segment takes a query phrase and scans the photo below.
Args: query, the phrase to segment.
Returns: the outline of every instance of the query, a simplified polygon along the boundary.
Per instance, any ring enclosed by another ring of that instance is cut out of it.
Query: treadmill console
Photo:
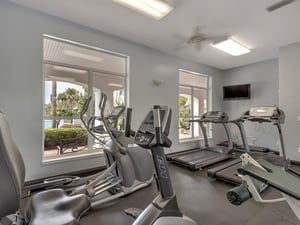
[[[261,106],[259,107],[253,107],[242,115],[242,119],[243,119],[260,122],[275,122],[284,123],[285,116],[283,111],[273,106]]]
[[[138,130],[136,133],[135,140],[136,144],[140,146],[145,148],[149,148],[151,145],[155,143],[156,132],[156,128],[154,124],[154,119],[153,110],[151,110],[143,121]],[[168,134],[170,123],[171,110],[167,107],[165,106],[161,106],[160,115],[160,117],[162,128],[163,133]]]
[[[223,123],[227,122],[229,118],[227,114],[225,112],[219,111],[210,111],[206,113],[201,116],[200,121],[200,122],[204,122],[219,123]]]
[[[249,110],[249,116],[258,117],[272,117],[274,113],[275,111],[276,113],[276,107],[254,107]]]

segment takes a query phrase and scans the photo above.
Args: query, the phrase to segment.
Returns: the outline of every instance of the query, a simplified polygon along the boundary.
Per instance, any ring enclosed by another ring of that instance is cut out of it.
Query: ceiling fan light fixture
[[[162,0],[113,0],[113,1],[118,3],[135,11],[142,14],[157,20],[161,19],[168,14],[173,10],[172,6],[166,2]]]
[[[229,39],[223,40],[212,44],[214,47],[227,53],[231,55],[236,56],[242,55],[250,52],[250,49],[247,48],[234,40],[230,38]]]

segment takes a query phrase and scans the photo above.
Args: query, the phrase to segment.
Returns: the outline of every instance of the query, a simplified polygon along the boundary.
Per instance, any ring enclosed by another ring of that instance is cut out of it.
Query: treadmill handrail
[[[230,132],[230,130],[226,124],[229,120],[228,121],[228,116],[225,112],[219,111],[212,111],[210,112],[208,112],[202,115],[200,119],[196,119],[188,120],[188,122],[198,122],[199,124],[203,135],[205,148],[209,148],[208,137],[207,138],[206,128],[204,125],[204,123],[209,123],[222,124],[225,130],[227,137],[228,145],[228,149],[232,150],[233,149],[233,145],[232,138]],[[207,114],[211,113],[211,112],[218,113],[218,115],[222,115],[220,116],[208,116],[207,118]],[[213,120],[213,119],[217,119],[218,120]]]

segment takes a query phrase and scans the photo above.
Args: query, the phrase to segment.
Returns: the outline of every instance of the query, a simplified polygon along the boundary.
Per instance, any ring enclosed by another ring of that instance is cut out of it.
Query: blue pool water
[[[44,128],[46,129],[47,128],[51,128],[52,126],[52,120],[44,120]],[[60,120],[59,126],[58,127],[62,126],[64,124],[64,120]]]
[[[44,128],[51,128],[51,120],[45,120],[44,123]]]

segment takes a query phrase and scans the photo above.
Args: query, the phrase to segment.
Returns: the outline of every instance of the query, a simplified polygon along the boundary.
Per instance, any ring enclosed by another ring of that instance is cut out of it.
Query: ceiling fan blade
[[[272,12],[279,9],[280,8],[281,8],[290,4],[296,1],[297,0],[283,0],[279,1],[279,2],[272,5],[266,8],[266,9],[268,12]]]

